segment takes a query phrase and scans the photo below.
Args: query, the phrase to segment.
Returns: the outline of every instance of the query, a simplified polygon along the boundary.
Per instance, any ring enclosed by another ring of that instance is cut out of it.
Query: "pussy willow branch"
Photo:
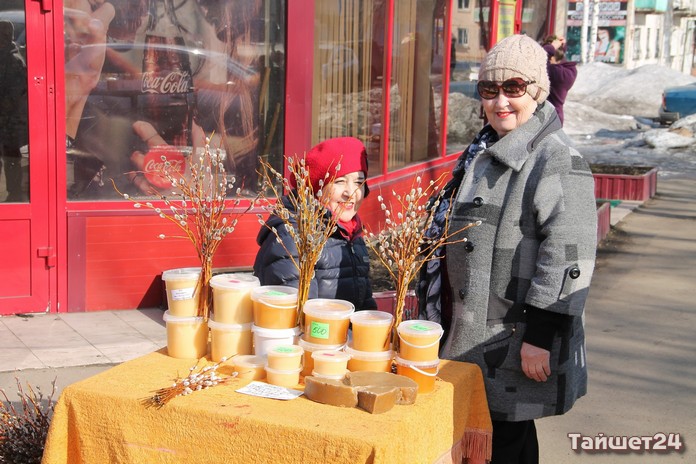
[[[297,259],[281,239],[277,230],[269,226],[259,215],[259,222],[269,228],[283,248],[298,272],[298,307],[297,324],[303,332],[304,328],[303,305],[308,299],[311,282],[314,276],[314,268],[329,237],[335,232],[340,210],[330,214],[326,208],[330,195],[330,185],[335,177],[327,172],[320,184],[320,190],[315,192],[310,181],[310,174],[302,158],[288,158],[288,167],[296,182],[296,188],[292,188],[288,180],[265,160],[261,160],[262,170],[261,174],[265,185],[272,193],[276,202],[267,208],[281,220],[296,247]],[[281,201],[282,195],[277,183],[289,192],[286,196],[294,212]],[[335,166],[335,170],[340,169],[340,162]]]

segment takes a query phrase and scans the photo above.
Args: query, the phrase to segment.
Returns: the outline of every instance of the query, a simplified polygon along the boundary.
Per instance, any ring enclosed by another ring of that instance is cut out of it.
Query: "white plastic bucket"
[[[371,352],[356,350],[349,344],[345,348],[345,352],[351,356],[347,366],[349,371],[362,371],[385,372],[391,372],[392,361],[395,355],[394,351],[390,350],[375,352]]]
[[[251,331],[252,323],[244,324],[225,324],[209,319],[208,324],[211,334],[211,360],[218,363],[223,357],[228,358],[238,355],[246,355],[253,354],[253,335]]]
[[[234,356],[231,360],[234,365],[234,371],[237,372],[237,378],[243,379],[258,380],[264,379],[266,374],[265,373],[264,367],[266,363],[266,358],[261,356],[251,355]]]
[[[348,301],[336,299],[328,299],[319,298],[307,300],[303,308],[305,324],[305,339],[310,342],[318,344],[333,345],[342,344],[346,343],[351,316],[355,310],[354,305]]]
[[[198,284],[201,272],[201,268],[180,268],[167,270],[162,273],[162,279],[165,283],[167,298],[168,310],[172,316],[181,317],[193,317],[198,316],[198,308],[200,288],[198,288]]]
[[[395,361],[398,375],[403,375],[412,379],[418,384],[418,393],[429,393],[433,391],[435,387],[435,381],[436,377],[439,372],[439,367],[440,359],[425,361],[410,361],[396,356]]]
[[[403,359],[411,361],[430,361],[438,358],[440,340],[443,334],[442,326],[436,322],[419,320],[408,320],[400,323],[397,330],[400,339],[398,355]]]
[[[213,317],[216,322],[228,324],[245,324],[253,322],[253,304],[251,300],[251,290],[260,286],[259,279],[251,274],[238,273],[234,274],[220,274],[213,276],[210,280],[210,285],[213,290]]]
[[[261,286],[252,289],[250,296],[253,303],[253,321],[256,326],[271,329],[288,329],[297,326],[297,295],[298,291],[295,287],[281,286]]]
[[[266,381],[270,384],[285,387],[296,387],[299,383],[300,373],[302,366],[295,369],[287,370],[280,370],[271,368],[267,366],[265,367],[266,375]]]
[[[306,376],[311,375],[314,368],[314,361],[312,357],[313,352],[321,350],[326,350],[339,351],[343,349],[345,345],[344,344],[334,345],[325,345],[312,343],[300,338],[298,341],[298,345],[304,349],[304,355],[302,376]]]
[[[199,359],[207,354],[208,346],[208,335],[209,333],[207,324],[203,317],[179,317],[171,315],[170,311],[166,311],[163,316],[163,320],[166,322],[167,342],[167,349],[168,355],[175,358],[190,359]]]
[[[389,313],[381,311],[371,310],[365,311],[357,311],[351,315],[353,345],[356,350],[367,352],[380,352],[385,350],[389,344],[394,317]]]
[[[300,328],[296,327],[289,329],[269,329],[252,325],[252,329],[254,344],[254,352],[256,355],[266,357],[268,352],[272,347],[280,345],[296,345],[300,334]]]

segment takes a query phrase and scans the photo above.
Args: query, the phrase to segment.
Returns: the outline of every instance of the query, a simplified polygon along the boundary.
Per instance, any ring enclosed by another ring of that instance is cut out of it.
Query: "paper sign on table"
[[[235,391],[236,392],[249,395],[273,399],[284,400],[291,400],[301,396],[304,392],[283,387],[268,384],[263,382],[254,381],[243,387]]]

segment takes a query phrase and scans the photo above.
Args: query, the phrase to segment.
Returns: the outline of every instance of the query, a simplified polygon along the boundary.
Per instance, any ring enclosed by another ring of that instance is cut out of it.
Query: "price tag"
[[[329,339],[330,329],[330,324],[312,321],[310,329],[310,336],[315,338],[322,339]]]

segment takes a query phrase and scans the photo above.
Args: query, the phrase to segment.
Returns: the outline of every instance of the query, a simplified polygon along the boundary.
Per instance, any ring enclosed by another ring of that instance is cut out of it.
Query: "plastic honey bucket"
[[[267,351],[267,366],[273,369],[280,370],[293,370],[302,366],[304,350],[300,345],[276,345]]]
[[[348,330],[350,323],[350,317],[354,313],[355,309],[354,305],[348,301],[336,299],[325,299],[319,298],[308,300],[303,307],[305,326],[305,332],[304,336],[307,341],[318,344],[330,345],[345,344],[347,340]]]
[[[250,297],[253,303],[253,318],[255,326],[271,329],[289,329],[297,326],[297,289],[292,287],[282,286],[261,286],[252,289]]]
[[[398,375],[402,375],[410,378],[418,384],[418,393],[429,393],[434,390],[436,377],[439,372],[439,359],[418,362],[406,360],[396,355],[395,361]]]
[[[167,342],[167,349],[168,355],[175,358],[192,359],[198,359],[206,355],[208,350],[208,337],[209,333],[207,324],[202,317],[179,317],[171,315],[170,311],[166,311],[163,316],[163,320],[166,322]]]
[[[359,371],[387,372],[391,372],[392,361],[394,357],[394,352],[391,350],[375,352],[370,352],[355,350],[350,344],[345,347],[345,352],[351,356],[347,363],[348,370],[352,372]]]
[[[242,355],[233,357],[231,360],[234,365],[234,371],[237,372],[237,378],[241,379],[260,380],[264,379],[266,375],[264,368],[266,361],[265,357],[253,355]]]
[[[439,346],[439,342],[443,334],[443,330],[440,324],[435,322],[418,320],[408,320],[400,323],[397,330],[400,339],[398,356],[405,360],[414,361],[430,361],[438,358]]]
[[[208,324],[211,334],[211,360],[218,363],[223,357],[228,358],[238,355],[246,355],[253,354],[253,335],[251,329],[252,324],[225,324],[209,319]]]
[[[352,332],[353,346],[355,350],[367,352],[381,352],[388,348],[393,322],[393,316],[389,313],[381,311],[371,310],[365,311],[357,311],[350,316],[350,320],[352,325]]]
[[[298,341],[298,345],[302,347],[304,350],[303,369],[301,373],[304,376],[312,375],[312,371],[314,370],[314,361],[311,354],[316,351],[322,350],[339,351],[343,349],[345,345],[342,344],[338,345],[323,345],[309,342],[301,338]]]
[[[347,365],[350,355],[342,351],[320,350],[312,353],[311,355],[314,361],[313,375],[328,376],[344,376],[347,369]]]
[[[199,292],[198,284],[201,272],[201,268],[179,268],[163,271],[162,278],[165,284],[169,314],[176,317],[193,317],[198,316]]]
[[[270,384],[285,387],[293,387],[299,384],[300,373],[302,366],[295,369],[285,370],[280,370],[265,366],[266,376],[266,382]]]
[[[300,333],[300,328],[296,327],[289,329],[270,329],[256,326],[252,324],[252,328],[254,348],[254,354],[266,357],[268,353],[274,346],[283,345],[292,345],[297,344]]]
[[[213,290],[213,317],[216,322],[227,324],[245,324],[253,322],[253,304],[251,300],[251,290],[256,287],[260,286],[259,279],[251,274],[237,273],[239,274],[221,274],[213,276],[210,280],[210,285]]]

